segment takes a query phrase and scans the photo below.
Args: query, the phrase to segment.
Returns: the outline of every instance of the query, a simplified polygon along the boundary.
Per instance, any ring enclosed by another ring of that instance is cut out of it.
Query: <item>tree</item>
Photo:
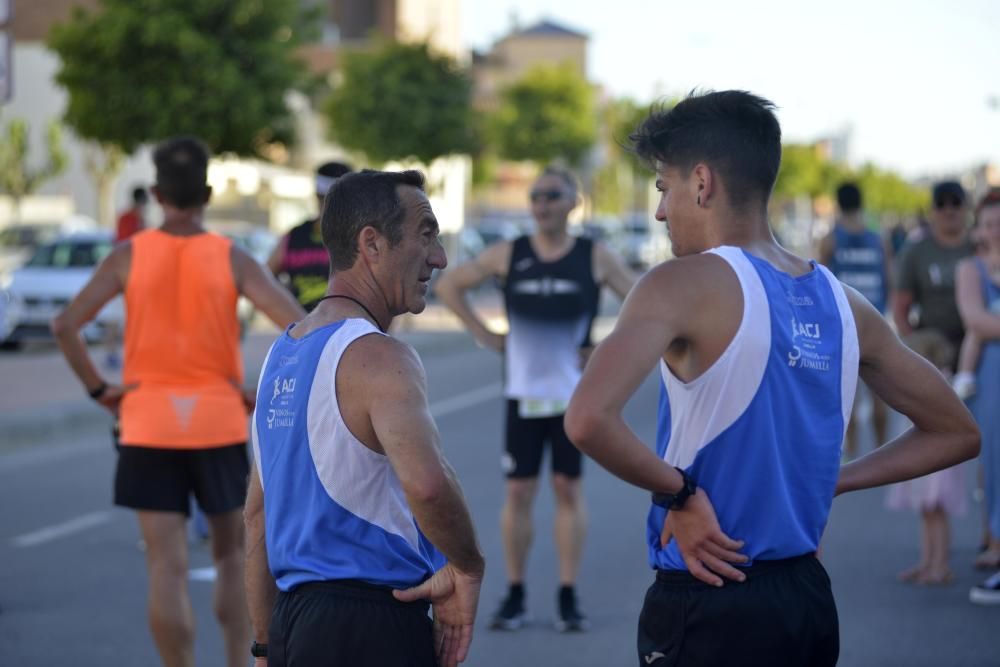
[[[600,110],[601,130],[599,165],[593,174],[592,183],[593,209],[599,213],[617,215],[629,210],[643,210],[647,207],[639,202],[639,195],[648,191],[649,172],[629,149],[629,137],[649,112],[629,98],[608,101]]]
[[[112,145],[89,142],[84,149],[84,166],[86,171],[95,185],[97,192],[97,218],[100,225],[110,228],[114,223],[114,213],[112,199],[113,186],[124,161],[124,156],[120,149]]]
[[[894,173],[880,169],[871,163],[867,163],[853,175],[863,193],[865,209],[876,214],[890,213],[903,214],[911,214],[919,212],[928,206],[930,196],[926,189],[913,186]]]
[[[308,36],[316,12],[302,10],[298,0],[102,0],[102,8],[95,13],[76,8],[69,22],[53,27],[47,43],[62,61],[56,80],[70,95],[64,121],[82,138],[131,154],[141,144],[181,133],[201,137],[213,151],[258,156],[272,142],[290,142],[293,138],[293,121],[284,96],[302,78],[304,67],[293,56],[298,45]]]
[[[20,209],[23,198],[33,193],[46,181],[57,176],[65,170],[67,157],[62,145],[61,128],[57,122],[51,122],[46,129],[47,156],[44,165],[36,169],[31,168],[28,163],[30,128],[26,121],[16,117],[8,123],[0,143],[0,191],[10,196],[13,201],[13,218],[15,222],[20,220]]]
[[[589,83],[569,65],[556,66],[540,66],[531,70],[521,79],[502,91],[500,105],[490,119],[491,135],[502,158],[513,160],[527,160],[543,163],[561,159],[574,166],[580,167],[597,138],[597,118],[594,108],[593,91]]]
[[[773,194],[774,198],[780,202],[804,196],[811,200],[831,192],[839,181],[846,177],[846,171],[844,167],[828,160],[817,145],[809,144],[786,144],[782,146],[781,164]]]
[[[342,70],[342,81],[332,92],[325,105],[334,139],[345,148],[363,153],[372,162],[404,161],[415,159],[427,165],[438,157],[468,152],[474,145],[471,99],[472,86],[470,76],[450,57],[432,52],[427,43],[384,42],[374,52],[354,52],[345,55]]]

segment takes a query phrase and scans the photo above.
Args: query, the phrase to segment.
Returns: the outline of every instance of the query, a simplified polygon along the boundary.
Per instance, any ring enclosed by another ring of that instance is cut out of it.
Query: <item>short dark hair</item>
[[[326,196],[321,215],[321,225],[323,242],[329,253],[333,271],[350,269],[358,256],[358,235],[364,227],[371,226],[389,239],[391,247],[402,240],[402,224],[405,218],[406,210],[399,197],[398,188],[404,185],[424,191],[425,177],[420,171],[389,172],[370,170],[346,174],[335,182]]]
[[[700,93],[695,91],[671,108],[661,107],[653,109],[650,114],[629,137],[633,152],[652,165],[657,161],[687,170],[699,162],[707,163],[722,176],[733,207],[741,208],[754,202],[766,205],[778,173],[781,157],[781,128],[774,113],[775,105],[767,99],[739,90]]]
[[[141,186],[137,186],[133,188],[131,195],[133,203],[137,205],[143,205],[147,203],[148,199],[148,195],[145,187]]]
[[[316,175],[331,178],[339,178],[353,171],[352,167],[348,164],[343,162],[331,161],[322,164],[316,168]]]
[[[572,190],[575,196],[579,193],[580,188],[578,180],[575,174],[567,168],[554,164],[550,164],[545,167],[538,177],[552,176],[560,179]]]
[[[931,193],[932,197],[932,203],[936,206],[943,200],[951,198],[963,205],[967,201],[967,197],[965,189],[959,182],[951,180],[937,182],[933,185]]]
[[[154,150],[153,159],[156,171],[156,187],[161,197],[173,206],[182,209],[197,208],[207,203],[210,191],[207,182],[207,173],[210,154],[204,143],[195,137],[181,136],[162,141]]]
[[[862,194],[858,186],[852,182],[847,182],[840,185],[836,192],[837,203],[841,211],[848,214],[853,213],[861,209],[862,205]]]

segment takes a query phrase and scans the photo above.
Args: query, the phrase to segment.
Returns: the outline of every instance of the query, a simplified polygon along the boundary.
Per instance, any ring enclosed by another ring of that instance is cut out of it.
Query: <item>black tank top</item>
[[[329,280],[330,269],[328,253],[322,242],[321,234],[317,230],[315,220],[308,220],[289,231],[282,267],[284,276],[282,281],[293,295],[306,310],[312,310],[326,291]]]
[[[571,325],[586,320],[585,333],[579,343],[580,347],[590,345],[592,325],[598,311],[600,288],[593,276],[593,244],[590,239],[579,237],[565,256],[553,262],[542,262],[535,253],[527,235],[514,240],[504,292],[507,313],[512,329],[519,320]]]

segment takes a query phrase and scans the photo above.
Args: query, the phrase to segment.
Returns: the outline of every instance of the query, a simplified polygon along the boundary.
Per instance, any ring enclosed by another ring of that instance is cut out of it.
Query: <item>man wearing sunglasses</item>
[[[932,209],[929,233],[920,240],[903,248],[898,260],[893,303],[893,316],[900,336],[905,337],[915,330],[930,329],[940,331],[958,350],[964,335],[964,329],[955,298],[955,270],[959,261],[974,252],[967,233],[968,207],[966,193],[960,183],[953,181],[944,181],[935,184],[932,190]],[[915,323],[911,323],[911,314],[916,316]]]
[[[507,481],[501,524],[509,591],[492,621],[492,629],[515,630],[525,623],[524,569],[533,534],[532,511],[545,444],[551,448],[552,481],[556,500],[555,531],[560,581],[556,627],[561,632],[586,630],[588,621],[579,610],[574,587],[581,555],[586,521],[580,490],[582,456],[565,435],[563,416],[591,346],[590,329],[597,312],[600,287],[607,286],[623,299],[636,280],[621,258],[601,244],[568,233],[568,216],[578,203],[577,179],[566,170],[549,166],[536,180],[530,192],[531,209],[536,225],[533,234],[491,245],[473,260],[442,276],[436,289],[440,299],[458,315],[480,345],[505,354],[506,447],[502,462]],[[492,278],[502,282],[510,328],[506,337],[489,330],[468,303],[466,292]]]

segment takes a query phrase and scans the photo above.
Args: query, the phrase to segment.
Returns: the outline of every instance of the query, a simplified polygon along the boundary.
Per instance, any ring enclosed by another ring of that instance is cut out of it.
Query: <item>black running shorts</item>
[[[194,495],[203,512],[207,514],[220,514],[241,508],[244,504],[247,491],[249,464],[246,443],[202,449],[172,449],[125,445],[120,446],[114,486],[114,504],[138,510],[178,512],[188,516],[190,509],[190,495]]]
[[[320,667],[436,667],[432,625],[426,601],[403,603],[395,600],[389,588],[352,580],[340,580],[302,584],[289,592],[279,592],[270,621],[268,641],[268,667],[304,666]]]
[[[829,667],[836,665],[839,654],[839,632],[837,612],[828,575],[818,560],[810,555],[779,561],[759,561],[743,571],[748,575],[744,583],[726,582],[722,588],[715,588],[699,581],[685,571],[658,571],[656,580],[647,592],[638,625],[638,664],[642,667]]]
[[[582,455],[565,434],[563,415],[539,418],[523,418],[518,413],[518,400],[508,399],[507,404],[506,435],[506,448],[503,460],[503,468],[508,478],[535,478],[539,476],[545,443],[550,443],[552,458],[552,471],[574,479],[579,478],[582,473]]]

